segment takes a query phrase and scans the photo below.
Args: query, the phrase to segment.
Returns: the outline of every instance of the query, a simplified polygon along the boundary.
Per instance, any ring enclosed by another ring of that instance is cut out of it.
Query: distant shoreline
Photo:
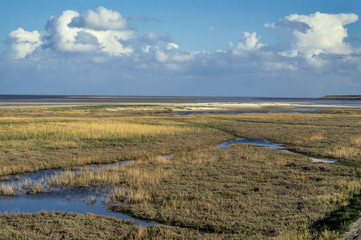
[[[361,95],[327,95],[320,98],[323,99],[329,99],[346,100],[361,100]]]
[[[207,96],[112,96],[78,95],[20,95],[0,94],[0,108],[9,107],[35,107],[39,106],[48,107],[78,106],[87,105],[112,105],[153,104],[188,104],[215,103],[237,103],[248,104],[253,103],[257,104],[262,103],[266,103],[270,104],[277,103],[311,107],[324,106],[349,106],[361,107],[361,96],[357,95],[347,96],[341,96],[331,95],[319,98],[301,98],[279,97],[237,97]]]

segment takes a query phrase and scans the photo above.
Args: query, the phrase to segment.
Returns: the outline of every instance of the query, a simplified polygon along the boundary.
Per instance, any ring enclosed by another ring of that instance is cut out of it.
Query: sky
[[[85,1],[55,0],[0,0],[0,94],[120,95],[173,96],[242,96],[265,97],[314,97],[339,94],[361,94],[361,0],[305,0],[301,1],[291,0],[198,0],[194,1],[184,0],[89,0]]]

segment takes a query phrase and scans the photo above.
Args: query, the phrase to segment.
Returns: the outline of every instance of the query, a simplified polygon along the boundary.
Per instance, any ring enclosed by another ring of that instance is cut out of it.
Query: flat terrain
[[[0,215],[0,236],[16,238],[42,239],[63,238],[145,239],[149,238],[170,239],[182,238],[191,239],[259,239],[271,237],[282,239],[330,239],[340,237],[359,216],[351,204],[360,192],[361,186],[361,110],[354,108],[328,108],[322,112],[298,113],[253,113],[231,114],[247,109],[294,109],[293,104],[237,104],[233,103],[171,104],[153,104],[108,105],[47,108],[8,108],[0,110],[0,176],[5,180],[1,183],[0,194],[10,193],[6,182],[8,175],[54,168],[69,168],[94,163],[108,163],[126,160],[139,160],[119,167],[108,167],[95,170],[89,169],[74,173],[70,171],[53,177],[50,184],[74,188],[109,187],[114,188],[106,206],[113,211],[122,212],[139,218],[157,221],[163,225],[145,228],[122,220],[89,214],[49,213]],[[217,144],[236,138],[265,139],[281,144],[296,154],[252,145],[231,146],[227,148],[216,148]],[[334,164],[312,162],[311,157],[337,159]],[[179,112],[198,112],[198,114],[184,115]],[[97,231],[91,231],[89,226],[96,226]],[[211,114],[199,114],[199,112],[216,112]],[[82,230],[80,234],[72,226]],[[171,154],[172,158],[161,157]]]

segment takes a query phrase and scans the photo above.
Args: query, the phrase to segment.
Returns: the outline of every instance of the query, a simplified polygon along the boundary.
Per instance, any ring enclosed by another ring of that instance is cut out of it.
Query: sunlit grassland
[[[62,119],[51,121],[21,121],[9,122],[9,119],[0,119],[0,141],[23,140],[66,141],[93,140],[98,139],[112,141],[151,137],[163,135],[175,135],[192,131],[191,127],[186,127],[167,125],[161,125],[139,124],[116,119],[78,119],[72,120]]]
[[[156,220],[167,224],[195,229],[211,233],[218,233],[225,237],[262,238],[272,233],[285,238],[292,232],[301,236],[308,233],[316,237],[329,234],[338,235],[327,230],[320,233],[309,232],[307,228],[315,221],[321,218],[327,213],[347,204],[352,195],[360,191],[361,185],[356,169],[341,166],[313,163],[305,156],[286,153],[270,149],[246,146],[234,146],[220,149],[214,148],[178,153],[171,160],[161,157],[129,163],[121,167],[106,167],[96,171],[88,169],[77,174],[69,172],[62,173],[52,178],[53,184],[72,187],[113,186],[114,191],[110,198],[112,200],[111,209],[115,211],[126,212],[137,217]]]
[[[98,170],[85,169],[77,173],[69,171],[54,176],[49,180],[52,185],[75,187],[113,187],[109,207],[114,211],[125,212],[137,217],[154,220],[174,226],[187,227],[180,233],[187,237],[188,231],[197,230],[207,232],[204,239],[231,238],[261,239],[270,236],[277,236],[281,239],[332,239],[339,235],[338,230],[312,229],[314,223],[325,218],[330,213],[348,205],[354,194],[359,194],[361,187],[360,177],[361,151],[361,112],[357,110],[342,111],[336,110],[323,113],[275,113],[211,114],[182,116],[138,111],[116,112],[101,108],[87,109],[66,108],[54,110],[44,109],[0,111],[0,175],[58,167],[71,167],[93,163],[102,163],[137,159],[138,161],[126,163],[123,167],[105,167]],[[266,138],[300,154],[285,153],[278,150],[249,146],[233,146],[229,148],[214,148],[217,143],[238,137],[251,138]],[[335,164],[314,163],[303,154],[323,158],[334,158],[339,161]],[[0,187],[0,195],[12,195],[16,189],[4,182]],[[41,223],[51,216],[46,214],[33,220]],[[41,192],[41,186],[35,186],[29,193]],[[170,160],[159,155],[174,154]],[[89,221],[89,216],[76,215]],[[5,222],[21,218],[9,217]],[[14,228],[9,227],[6,234],[10,233]],[[130,232],[138,234],[135,227]],[[39,233],[40,229],[30,234]],[[146,232],[154,230],[142,229]]]
[[[193,149],[211,142],[215,144],[226,139],[226,135],[219,134],[214,138],[214,130],[206,131],[192,125],[173,120],[169,118],[143,115],[130,117],[121,113],[108,114],[103,108],[103,115],[99,116],[99,108],[94,112],[88,112],[86,116],[76,114],[73,116],[59,110],[54,112],[47,109],[18,110],[12,110],[11,114],[20,116],[0,116],[0,175],[3,175],[35,171],[42,169],[69,167],[95,163],[103,163],[142,158],[162,154],[168,154],[172,151],[188,149]]]
[[[196,124],[205,125],[233,134],[234,136],[248,138],[265,138],[283,145],[293,151],[307,154],[311,156],[323,158],[333,158],[337,159],[344,164],[355,166],[361,164],[361,120],[361,113],[359,110],[339,111],[334,111],[323,113],[308,113],[310,114],[290,113],[244,114],[215,116],[209,115],[207,118],[191,119],[186,120],[191,121]]]

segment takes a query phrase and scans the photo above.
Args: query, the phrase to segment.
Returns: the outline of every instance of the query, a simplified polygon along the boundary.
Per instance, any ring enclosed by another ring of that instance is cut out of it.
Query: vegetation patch
[[[0,239],[24,239],[35,240],[58,239],[135,239],[198,239],[200,233],[191,230],[165,226],[141,227],[135,226],[133,222],[129,221],[121,220],[115,218],[100,216],[92,214],[81,214],[54,212],[39,212],[41,213],[29,214],[5,215],[0,215]]]
[[[129,163],[120,167],[112,167],[102,168],[97,171],[86,170],[76,174],[63,173],[53,178],[55,185],[75,187],[108,186],[113,186],[115,190],[110,197],[112,203],[110,207],[114,211],[125,212],[137,217],[145,219],[150,219],[167,224],[194,229],[205,232],[229,236],[247,238],[256,237],[261,238],[270,234],[279,235],[285,232],[296,230],[302,226],[309,226],[329,212],[349,204],[349,200],[353,194],[359,192],[361,184],[357,177],[359,173],[356,169],[341,166],[313,163],[305,156],[286,153],[271,149],[244,145],[227,148],[211,148],[175,154],[173,159],[157,158]]]
[[[130,109],[126,111],[109,111],[112,107],[82,109],[64,108],[55,111],[51,109],[12,109],[0,111],[0,174],[3,180],[7,179],[6,175],[52,168],[66,168],[95,163],[105,163],[138,159],[121,167],[104,167],[97,170],[87,169],[78,172],[68,171],[54,176],[49,180],[52,185],[74,187],[111,187],[113,191],[109,198],[109,209],[145,219],[154,220],[174,227],[159,226],[150,228],[142,228],[117,220],[90,215],[55,213],[42,213],[30,215],[2,215],[0,236],[17,238],[44,239],[60,234],[57,229],[63,229],[59,237],[69,237],[74,231],[63,226],[68,224],[84,230],[84,235],[72,235],[73,238],[108,238],[108,233],[119,230],[118,238],[143,239],[151,238],[172,239],[182,236],[191,239],[259,239],[271,237],[282,239],[334,239],[348,228],[349,223],[358,218],[359,208],[361,152],[360,145],[361,127],[359,110],[334,110],[322,113],[284,113],[208,114],[183,116],[158,114],[162,112]],[[285,153],[279,150],[247,145],[219,148],[213,147],[222,142],[238,137],[260,139],[264,138],[277,143],[298,154]],[[13,195],[19,189],[3,181],[0,186],[0,195]],[[320,158],[333,158],[338,160],[336,164],[314,163],[305,155]],[[42,186],[33,184],[25,190],[30,194],[43,192]],[[18,225],[25,217],[32,218],[32,224]],[[87,231],[88,225],[98,229],[97,233]],[[172,160],[160,156],[172,153]],[[47,221],[44,230],[39,228]],[[198,231],[207,233],[200,237]]]

